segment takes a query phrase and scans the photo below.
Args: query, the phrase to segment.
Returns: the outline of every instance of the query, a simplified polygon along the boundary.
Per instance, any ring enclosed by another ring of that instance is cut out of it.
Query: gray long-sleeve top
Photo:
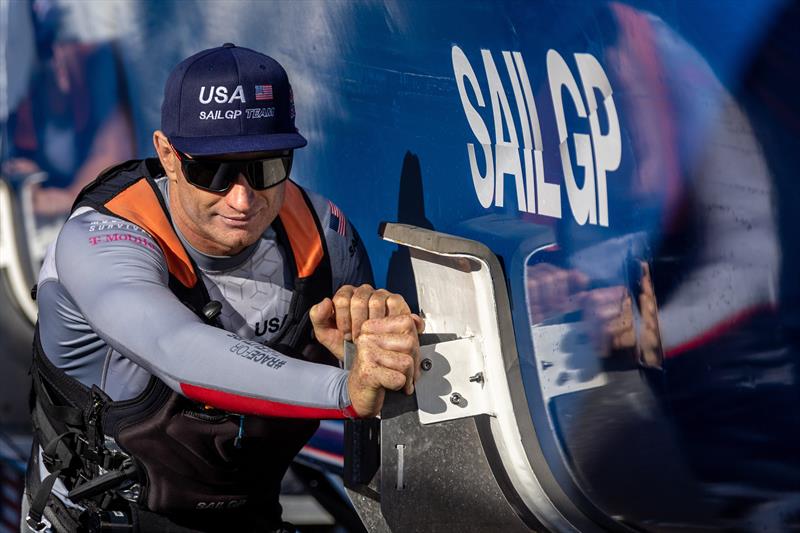
[[[222,404],[239,412],[276,416],[338,418],[350,404],[346,370],[289,358],[263,345],[275,334],[288,313],[293,281],[287,268],[286,251],[276,240],[274,231],[268,228],[257,242],[233,257],[212,257],[196,251],[184,240],[184,245],[199,267],[199,274],[212,299],[221,301],[223,330],[204,324],[172,294],[168,287],[168,271],[164,256],[153,238],[136,225],[83,207],[74,213],[48,251],[39,278],[38,289],[40,337],[45,353],[56,365],[87,386],[97,384],[114,400],[130,399],[142,391],[153,374],[176,391],[212,405]],[[329,200],[308,192],[323,227],[332,264],[334,290],[345,284],[357,285],[373,281],[369,261],[356,232]],[[163,195],[168,196],[167,180],[158,182]]]

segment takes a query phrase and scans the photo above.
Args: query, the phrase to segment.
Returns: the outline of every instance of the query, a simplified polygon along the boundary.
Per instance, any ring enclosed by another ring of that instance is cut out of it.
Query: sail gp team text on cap
[[[295,114],[293,92],[286,73],[282,66],[272,58],[258,52],[227,43],[219,47],[201,51],[188,58],[175,67],[167,80],[162,108],[162,130],[178,150],[196,156],[243,152],[259,152],[300,148],[308,143],[294,125]]]
[[[200,103],[206,105],[214,103],[221,104],[225,103],[229,104],[238,101],[247,105],[247,99],[242,85],[238,85],[231,93],[227,87],[221,86],[201,86],[198,98]],[[242,109],[231,110],[212,109],[210,110],[201,110],[198,117],[202,120],[236,119],[242,116]],[[271,118],[275,116],[275,106],[269,107],[244,108],[245,118],[250,119]],[[272,85],[257,85],[253,87],[255,101],[273,100]]]

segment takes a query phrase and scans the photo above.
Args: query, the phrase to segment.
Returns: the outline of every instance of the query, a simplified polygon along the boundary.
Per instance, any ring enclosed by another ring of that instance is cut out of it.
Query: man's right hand
[[[335,356],[341,360],[344,356],[344,340],[353,341],[359,337],[363,323],[367,320],[399,315],[407,315],[411,313],[409,306],[401,295],[392,293],[384,289],[375,289],[366,283],[358,287],[347,285],[341,287],[332,298],[327,298],[312,307],[309,314],[316,339]]]
[[[408,395],[414,392],[414,383],[419,373],[419,341],[418,336],[424,329],[424,323],[420,317],[413,313],[366,320],[361,327],[360,335],[355,341],[357,352],[348,380],[348,388],[352,406],[360,417],[375,417],[381,410],[386,389],[393,390],[404,390]]]

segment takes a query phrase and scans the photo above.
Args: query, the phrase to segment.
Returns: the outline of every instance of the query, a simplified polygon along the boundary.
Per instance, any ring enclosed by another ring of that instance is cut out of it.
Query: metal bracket
[[[420,424],[426,425],[485,414],[494,416],[480,343],[473,337],[420,346],[420,376],[415,386]],[[344,368],[350,369],[355,357],[355,345],[350,342],[345,342]]]
[[[485,414],[494,415],[488,384],[485,377],[484,361],[479,343],[474,336],[420,347],[421,373],[415,386],[417,398],[419,421],[424,425]]]

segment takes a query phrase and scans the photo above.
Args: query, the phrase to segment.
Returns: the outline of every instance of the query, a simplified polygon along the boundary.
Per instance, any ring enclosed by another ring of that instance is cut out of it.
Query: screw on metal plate
[[[450,402],[455,405],[460,405],[464,398],[457,392],[455,392],[451,394],[450,398]]]
[[[470,376],[469,381],[475,383],[481,383],[484,381],[484,377],[482,372],[478,372],[472,376]]]
[[[432,367],[432,362],[430,359],[426,358],[421,361],[421,367],[423,371],[429,371]]]

